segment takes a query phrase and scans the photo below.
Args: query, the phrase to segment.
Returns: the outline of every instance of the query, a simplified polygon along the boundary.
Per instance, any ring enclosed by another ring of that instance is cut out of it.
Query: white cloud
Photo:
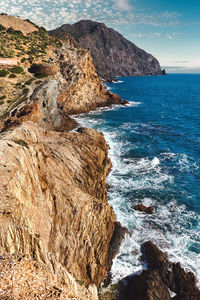
[[[74,23],[82,19],[90,19],[105,23],[107,26],[117,28],[123,25],[144,25],[157,27],[160,26],[171,26],[178,23],[178,14],[174,12],[168,12],[168,11],[158,14],[144,11],[138,10],[132,4],[135,0],[61,0],[25,0],[27,1],[19,0],[0,0],[0,7],[4,8],[3,12],[13,15],[18,15],[24,18],[28,18],[39,25],[49,29],[53,29],[67,23]]]
[[[126,10],[124,11],[129,10],[131,9],[131,4],[130,6],[129,0],[115,0],[115,6],[120,9],[122,10]]]
[[[134,38],[159,38],[163,35],[161,33],[157,32],[153,33],[155,32],[148,32],[146,33],[138,33],[132,34],[130,35]]]
[[[177,37],[183,35],[181,33],[173,32],[172,33],[168,33],[166,34],[166,38],[169,38],[167,39],[172,40],[176,38]]]

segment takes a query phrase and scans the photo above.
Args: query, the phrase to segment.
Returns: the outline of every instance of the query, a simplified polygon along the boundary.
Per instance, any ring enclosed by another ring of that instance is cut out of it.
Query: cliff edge
[[[90,54],[69,37],[63,42],[49,36],[44,28],[40,28],[31,23],[31,32],[23,32],[24,22],[30,25],[28,21],[1,15],[0,39],[3,43],[0,54],[0,112],[1,116],[0,123],[0,172],[1,176],[0,191],[1,198],[0,207],[0,299],[64,299],[71,298],[97,300],[97,288],[111,267],[113,258],[117,252],[117,247],[124,233],[118,234],[119,225],[112,209],[108,204],[106,190],[106,177],[111,167],[107,152],[108,148],[103,135],[91,129],[80,129],[75,132],[68,132],[78,124],[68,115],[84,112],[114,103],[123,104],[119,96],[107,92],[95,71]],[[11,27],[11,20],[16,27]]]

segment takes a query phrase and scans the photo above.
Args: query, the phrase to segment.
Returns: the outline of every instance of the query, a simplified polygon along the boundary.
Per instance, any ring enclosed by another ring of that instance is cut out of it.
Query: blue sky
[[[160,62],[162,66],[168,66],[168,71],[175,72],[187,72],[200,73],[200,0],[102,0],[8,0],[0,0],[0,12],[5,12],[12,15],[18,15],[24,18],[28,18],[39,25],[51,29],[55,28],[66,23],[73,23],[83,19],[90,19],[102,22],[118,31],[137,45],[155,56]]]

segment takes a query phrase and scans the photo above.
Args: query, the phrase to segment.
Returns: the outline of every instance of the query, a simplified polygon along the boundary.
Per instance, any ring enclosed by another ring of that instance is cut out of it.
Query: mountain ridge
[[[162,75],[164,74],[157,59],[134,44],[125,38],[118,32],[111,28],[108,28],[104,23],[88,20],[82,20],[72,25],[65,24],[56,29],[49,31],[50,34],[59,38],[65,39],[65,34],[69,34],[73,36],[76,41],[80,43],[81,46],[90,52],[96,69],[99,76],[107,81],[113,81],[118,76],[132,76],[155,75]]]

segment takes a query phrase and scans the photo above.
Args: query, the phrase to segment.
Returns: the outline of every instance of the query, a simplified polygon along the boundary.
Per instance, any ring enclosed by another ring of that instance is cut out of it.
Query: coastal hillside
[[[159,75],[163,74],[158,60],[123,37],[121,34],[114,30],[105,26],[104,24],[88,20],[82,20],[72,25],[66,24],[54,30],[50,31],[51,35],[61,38],[65,38],[65,34],[70,34],[80,43],[82,47],[90,51],[91,55],[92,55],[97,72],[101,77],[107,81],[112,81],[117,76],[130,76],[153,75]]]
[[[118,222],[114,211],[108,202],[107,190],[113,188],[107,184],[106,178],[112,167],[108,154],[108,146],[102,133],[90,128],[83,128],[71,116],[113,104],[124,105],[128,103],[118,96],[106,90],[95,69],[90,53],[68,34],[61,40],[49,35],[45,28],[37,26],[28,20],[1,14],[0,19],[0,175],[0,300],[63,300],[70,299],[93,300],[118,299],[118,295],[124,300],[144,300],[143,291],[151,300],[166,299],[199,300],[199,291],[196,286],[196,277],[176,264],[171,265],[166,256],[150,242],[144,247],[149,271],[127,280],[124,288],[123,282],[113,286],[112,294],[103,293],[102,285],[109,285],[112,281],[111,267],[126,233],[128,239],[132,233]],[[139,285],[142,297],[135,295]],[[174,298],[170,296],[169,289],[178,295]],[[124,184],[120,185],[121,190],[126,190]],[[90,123],[84,118],[86,126]],[[137,231],[134,240],[139,235]],[[75,119],[84,119],[80,116]]]
[[[0,113],[2,120],[6,126],[17,122],[18,123],[34,110],[35,112],[31,119],[39,119],[39,114],[41,122],[47,121],[49,126],[51,125],[62,126],[61,121],[58,117],[58,108],[63,115],[75,114],[92,110],[99,106],[104,106],[114,103],[122,103],[120,97],[107,91],[96,73],[90,53],[81,47],[71,36],[67,36],[64,42],[48,35],[46,30],[33,24],[28,19],[27,21],[1,14],[0,19],[0,90]],[[47,110],[49,105],[53,111],[53,116],[49,117]],[[41,110],[47,117],[41,116]],[[38,106],[38,100],[41,100],[40,105],[43,107]],[[22,32],[26,26],[26,33]],[[42,102],[43,97],[47,103]]]
[[[69,115],[84,112],[114,103],[124,104],[120,97],[106,91],[96,72],[89,52],[85,50],[70,36],[62,42],[49,35],[46,30],[33,24],[28,20],[8,16],[4,14],[0,16],[0,144],[1,151],[0,168],[1,177],[0,190],[1,199],[0,208],[0,299],[63,299],[72,298],[93,300],[97,299],[97,288],[110,269],[125,230],[116,221],[115,215],[108,203],[106,177],[111,167],[107,152],[108,147],[102,134],[90,129],[80,129],[75,132],[68,132],[79,125]]]

